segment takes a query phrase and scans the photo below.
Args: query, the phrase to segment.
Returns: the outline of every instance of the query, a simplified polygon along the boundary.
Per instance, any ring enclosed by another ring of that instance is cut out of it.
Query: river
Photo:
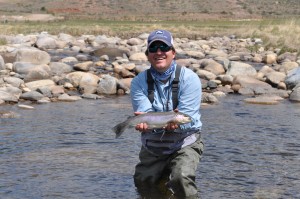
[[[108,199],[112,198],[129,199],[138,198],[132,179],[135,165],[138,161],[138,155],[140,144],[138,133],[132,130],[128,130],[118,139],[114,138],[111,127],[133,114],[128,96],[123,96],[96,100],[82,100],[70,103],[62,102],[43,104],[34,104],[35,110],[20,109],[15,105],[8,105],[0,106],[0,110],[10,110],[19,114],[20,118],[10,119],[0,119],[0,198],[6,199],[34,199],[45,198],[66,199],[87,198]],[[201,107],[203,127],[202,135],[205,145],[205,150],[197,172],[197,183],[200,195],[202,199],[221,198],[239,199],[244,198],[300,198],[300,104],[292,103],[286,100],[277,105],[261,105],[247,104],[242,101],[243,96],[229,95],[221,100],[220,104]]]

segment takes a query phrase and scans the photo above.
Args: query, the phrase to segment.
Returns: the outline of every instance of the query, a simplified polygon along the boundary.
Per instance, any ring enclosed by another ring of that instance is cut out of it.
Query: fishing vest
[[[145,148],[150,152],[156,155],[166,155],[171,154],[183,147],[190,144],[194,143],[198,138],[197,131],[193,130],[184,132],[176,132],[176,130],[173,132],[167,132],[163,129],[156,129],[149,133],[142,133],[142,143]],[[173,110],[177,109],[178,103],[178,95],[179,83],[180,83],[179,79],[181,70],[181,66],[176,65],[175,73],[175,77],[172,83],[172,96]],[[154,81],[149,68],[148,68],[147,73],[148,94],[148,98],[152,105],[154,99]]]

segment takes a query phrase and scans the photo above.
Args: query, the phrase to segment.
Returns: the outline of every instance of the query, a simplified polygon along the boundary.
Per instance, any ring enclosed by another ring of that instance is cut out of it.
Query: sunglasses
[[[156,53],[158,49],[159,48],[162,52],[166,52],[170,51],[172,47],[169,46],[165,44],[162,44],[158,45],[150,45],[148,49],[149,52],[152,53]]]

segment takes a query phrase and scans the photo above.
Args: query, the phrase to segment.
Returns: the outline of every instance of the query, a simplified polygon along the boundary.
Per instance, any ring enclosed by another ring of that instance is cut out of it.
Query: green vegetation
[[[0,38],[0,47],[2,45],[6,45],[7,44],[7,40],[3,38]]]
[[[264,46],[270,48],[281,48],[287,50],[300,52],[300,19],[294,18],[290,19],[275,19],[253,20],[214,20],[192,21],[157,21],[153,22],[135,21],[120,21],[100,20],[74,19],[61,21],[47,22],[16,22],[0,23],[0,35],[25,34],[36,33],[44,31],[54,34],[65,33],[77,36],[85,34],[91,34],[96,35],[103,34],[111,36],[117,36],[123,38],[131,38],[145,32],[149,32],[155,29],[163,28],[172,31],[175,37],[185,37],[193,39],[200,38],[205,38],[213,36],[222,36],[235,35],[239,38],[260,38],[264,41]]]

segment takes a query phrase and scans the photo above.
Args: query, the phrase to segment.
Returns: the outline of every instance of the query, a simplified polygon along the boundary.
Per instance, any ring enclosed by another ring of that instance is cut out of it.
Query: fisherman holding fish
[[[165,30],[158,30],[151,32],[147,40],[147,47],[146,54],[151,65],[150,69],[140,73],[131,81],[131,99],[134,112],[138,119],[130,120],[114,128],[118,137],[130,122],[141,134],[142,147],[139,156],[140,161],[136,166],[134,176],[134,181],[138,191],[143,198],[162,198],[166,195],[176,198],[198,198],[198,193],[195,180],[196,176],[195,173],[201,157],[203,149],[203,144],[200,136],[200,132],[202,124],[200,120],[201,84],[199,77],[190,69],[178,65],[175,60],[176,53],[173,44],[173,38],[170,32]],[[167,192],[163,193],[161,186],[166,187]]]

